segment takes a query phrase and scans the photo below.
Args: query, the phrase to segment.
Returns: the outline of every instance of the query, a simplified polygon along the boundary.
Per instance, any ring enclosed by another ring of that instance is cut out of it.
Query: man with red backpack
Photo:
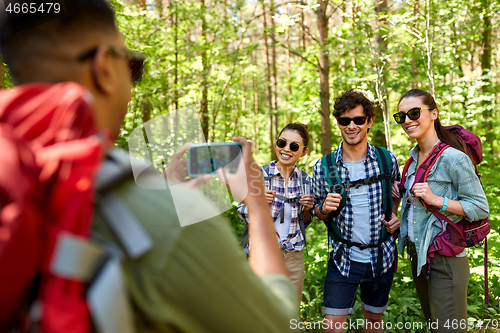
[[[285,332],[290,330],[290,320],[296,316],[296,292],[289,280],[277,244],[259,170],[252,156],[252,144],[241,138],[237,139],[243,146],[243,160],[233,178],[244,177],[245,183],[253,182],[245,199],[252,222],[253,251],[249,266],[226,221],[219,217],[181,228],[170,190],[145,190],[134,183],[128,154],[111,148],[127,111],[132,81],[141,79],[144,56],[128,50],[115,25],[113,11],[105,0],[61,1],[51,7],[59,9],[49,15],[46,3],[8,2],[0,10],[0,52],[16,85],[13,89],[0,92],[0,150],[2,165],[0,182],[0,332],[37,330],[43,332],[172,332]],[[175,197],[202,212],[214,209],[196,190],[179,185]],[[145,182],[158,182],[158,173],[144,171]],[[29,14],[15,8],[34,8]],[[167,172],[171,182],[176,174]],[[185,149],[175,155],[180,158]]]

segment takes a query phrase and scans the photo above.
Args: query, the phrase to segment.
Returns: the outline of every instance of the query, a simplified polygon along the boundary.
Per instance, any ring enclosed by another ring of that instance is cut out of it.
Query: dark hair
[[[465,153],[470,159],[477,171],[476,163],[474,159],[468,149],[464,141],[460,135],[452,131],[446,129],[440,122],[438,113],[438,117],[434,121],[434,128],[436,132],[439,139],[444,142],[448,144],[452,147]],[[426,91],[419,89],[411,89],[402,96],[398,103],[398,107],[403,99],[412,97],[416,97],[421,99],[422,103],[429,107],[431,110],[430,111],[434,109],[438,110],[438,108],[434,98],[431,94]]]
[[[362,105],[364,113],[369,118],[374,118],[375,114],[373,103],[360,92],[351,90],[345,92],[340,96],[335,99],[333,115],[335,118],[339,118],[343,114],[348,111],[354,109],[357,105]]]
[[[116,29],[114,13],[108,1],[104,0],[55,0],[54,3],[60,4],[60,10],[57,14],[53,11],[52,15],[47,15],[47,8],[44,14],[40,13],[30,14],[0,13],[0,52],[3,60],[8,66],[14,79],[16,75],[17,68],[22,68],[25,63],[32,60],[37,60],[40,55],[32,51],[35,45],[49,48],[58,43],[66,40],[71,41],[80,40],[82,35],[87,34],[91,31],[98,31]]]
[[[278,136],[279,138],[284,131],[289,130],[293,130],[297,132],[302,137],[304,146],[305,147],[304,149],[308,147],[309,141],[309,136],[308,129],[307,125],[303,124],[299,122],[293,122],[295,123],[290,123],[285,126],[280,132]]]

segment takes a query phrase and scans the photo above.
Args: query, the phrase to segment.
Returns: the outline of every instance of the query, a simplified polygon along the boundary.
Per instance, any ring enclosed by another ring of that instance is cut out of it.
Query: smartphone
[[[188,174],[192,177],[196,177],[202,174],[208,174],[212,176],[216,175],[215,171],[222,167],[226,167],[226,170],[231,173],[235,173],[237,169],[242,156],[242,145],[237,142],[223,142],[219,143],[210,143],[194,144],[189,147],[188,152]]]

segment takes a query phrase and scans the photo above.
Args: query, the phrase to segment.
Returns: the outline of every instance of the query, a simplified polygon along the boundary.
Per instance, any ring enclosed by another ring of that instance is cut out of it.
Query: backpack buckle
[[[437,242],[437,240],[434,240],[433,242],[436,249],[436,251],[439,251],[443,248],[440,248]]]
[[[343,188],[342,184],[336,184],[333,186],[333,190],[337,193],[341,193],[342,188]]]
[[[377,176],[375,175],[373,176],[372,176],[362,180],[362,182],[364,185],[368,185],[377,181]]]
[[[346,181],[345,183],[344,181],[344,186],[347,190],[348,189],[351,187],[351,182],[350,181]]]

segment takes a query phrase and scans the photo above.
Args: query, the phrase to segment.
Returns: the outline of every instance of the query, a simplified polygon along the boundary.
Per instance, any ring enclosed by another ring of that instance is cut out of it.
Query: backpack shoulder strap
[[[110,150],[96,178],[97,206],[106,222],[116,236],[131,258],[138,258],[148,251],[153,247],[153,241],[137,218],[124,202],[112,191],[114,187],[133,176],[132,168],[130,164],[129,155],[124,151],[117,149]]]
[[[339,215],[341,211],[345,205],[346,201],[346,192],[345,188],[341,184],[341,180],[338,172],[335,158],[334,153],[330,153],[330,154],[323,156],[321,161],[323,173],[327,182],[330,187],[330,193],[337,193],[341,194],[342,198],[339,206],[336,211],[331,212],[327,220],[324,220],[324,223],[327,227],[330,238],[338,241],[342,240],[341,233],[337,225],[333,222],[333,218]]]
[[[409,168],[409,167],[413,161],[413,158],[410,156],[408,160],[405,163],[402,174],[401,186],[404,186],[406,182],[406,178],[407,172]]]
[[[266,190],[271,190],[272,188],[272,178],[269,174],[270,165],[268,164],[263,166],[262,166],[261,170],[263,174],[264,181],[264,185]]]
[[[95,184],[96,191],[99,193],[104,193],[130,177],[133,177],[133,172],[129,157],[127,153],[120,149],[113,149],[108,151],[106,156],[96,177]]]
[[[436,145],[423,162],[419,166],[415,173],[415,179],[414,183],[425,182],[430,171],[436,162],[439,157],[446,149],[451,146],[443,142],[441,142]]]
[[[375,147],[378,161],[381,173],[386,176],[382,178],[382,191],[383,197],[382,202],[386,221],[389,221],[391,217],[393,207],[391,191],[391,186],[392,160],[391,156],[388,150],[384,148],[379,147]],[[382,229],[385,230],[385,228]]]
[[[346,197],[346,189],[342,186],[342,182],[339,175],[335,158],[334,153],[332,153],[322,157],[322,166],[324,175],[330,187],[330,193],[338,193],[342,195],[342,200],[336,212],[336,216],[345,205]]]

